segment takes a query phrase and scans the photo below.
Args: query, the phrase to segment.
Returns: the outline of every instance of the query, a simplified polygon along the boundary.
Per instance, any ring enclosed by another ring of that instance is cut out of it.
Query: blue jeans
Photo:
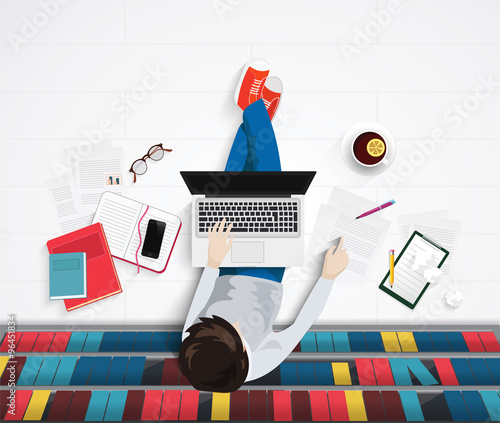
[[[264,104],[263,100],[258,100],[247,107],[243,113],[243,122],[240,126],[235,137],[227,162],[225,171],[281,171],[280,157],[272,124]],[[236,268],[221,268],[219,275],[242,275],[255,277],[275,281],[281,283],[285,269],[281,267],[269,267],[265,268],[249,267],[240,267]]]

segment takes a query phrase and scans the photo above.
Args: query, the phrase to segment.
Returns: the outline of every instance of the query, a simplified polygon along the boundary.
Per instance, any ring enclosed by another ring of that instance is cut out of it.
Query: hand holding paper
[[[345,248],[343,248],[343,237],[341,237],[339,243],[337,247],[331,247],[327,252],[325,256],[324,264],[322,274],[323,279],[334,279],[341,273],[345,270],[347,266],[349,261],[349,257]]]

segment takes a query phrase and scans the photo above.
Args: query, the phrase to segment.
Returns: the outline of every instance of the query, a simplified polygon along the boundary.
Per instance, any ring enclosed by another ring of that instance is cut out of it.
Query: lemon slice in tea
[[[369,141],[367,145],[367,151],[370,156],[375,157],[380,157],[385,151],[385,145],[383,141],[379,139],[375,138]]]

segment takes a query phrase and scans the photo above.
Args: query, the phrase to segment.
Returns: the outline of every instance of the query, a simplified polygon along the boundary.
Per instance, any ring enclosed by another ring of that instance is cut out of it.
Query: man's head
[[[189,335],[181,344],[179,355],[181,370],[193,387],[199,390],[218,392],[231,392],[237,390],[244,382],[248,374],[249,360],[241,338],[234,326],[218,316],[211,318],[200,318],[201,322],[193,325],[188,329]]]

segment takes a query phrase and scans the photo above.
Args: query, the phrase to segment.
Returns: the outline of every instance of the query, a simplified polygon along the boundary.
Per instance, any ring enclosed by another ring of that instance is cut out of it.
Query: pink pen
[[[391,199],[391,200],[381,205],[366,212],[362,214],[355,218],[357,219],[370,215],[378,211],[386,208],[394,204],[395,204],[395,200]]]

